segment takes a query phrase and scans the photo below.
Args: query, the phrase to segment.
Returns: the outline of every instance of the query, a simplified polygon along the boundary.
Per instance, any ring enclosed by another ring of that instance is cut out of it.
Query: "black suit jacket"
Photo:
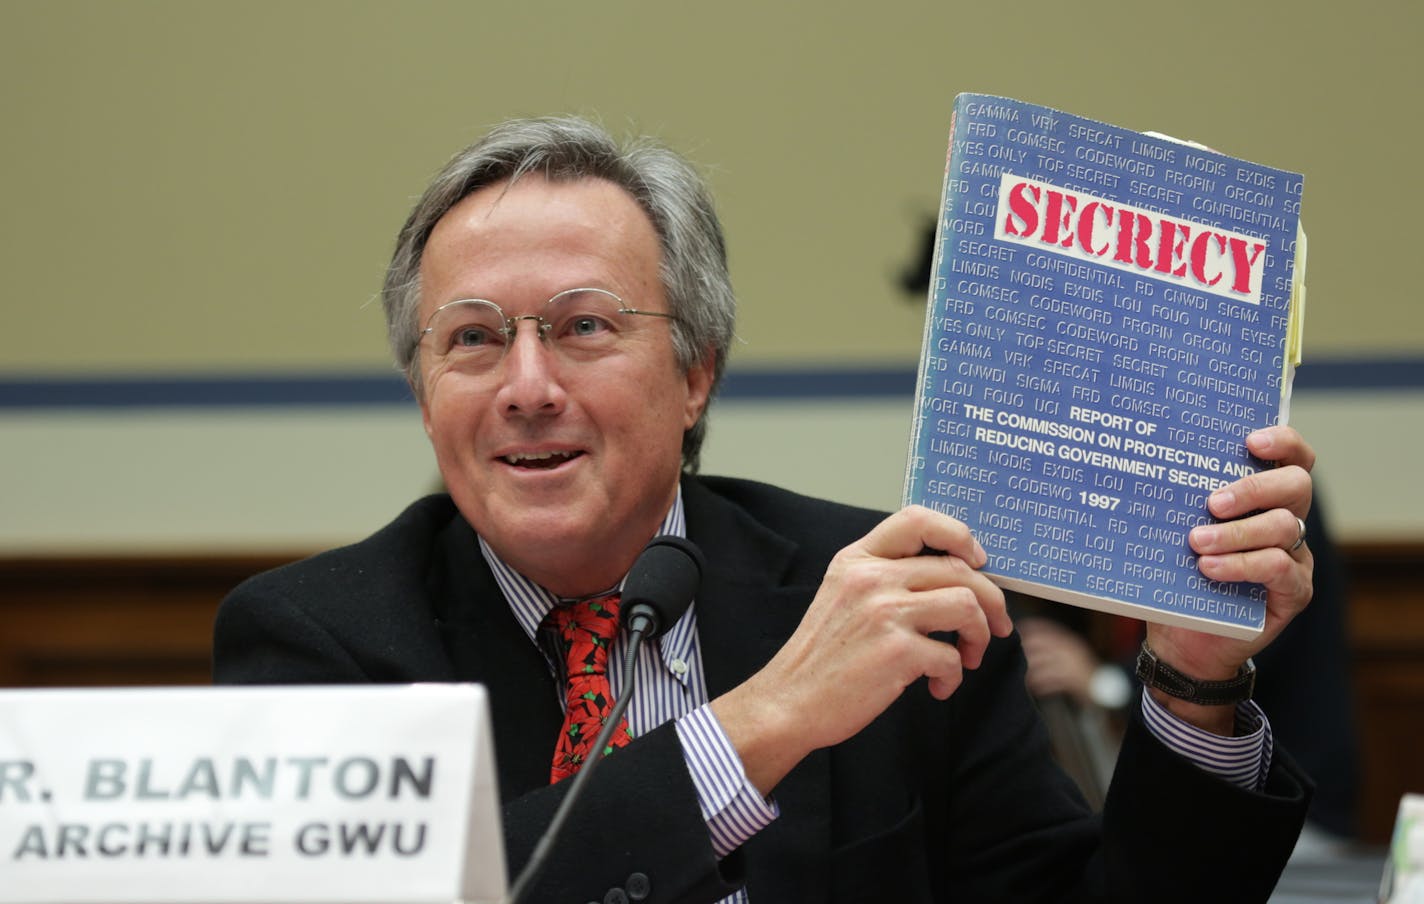
[[[1072,784],[1051,761],[1046,736],[1023,685],[1023,657],[1016,637],[992,642],[986,660],[947,702],[934,701],[921,680],[854,739],[808,756],[774,790],[782,815],[730,857],[716,861],[672,725],[650,732],[609,758],[595,776],[532,900],[582,902],[599,898],[638,871],[650,877],[653,902],[715,901],[744,882],[756,904],[796,902],[1265,901],[1302,825],[1309,783],[1278,749],[1264,792],[1255,795],[1218,781],[1167,751],[1134,718],[1102,817],[1090,814]],[[511,874],[526,861],[568,784],[547,786],[548,762],[562,718],[548,664],[518,627],[478,552],[473,532],[444,495],[419,501],[369,539],[250,579],[233,592],[220,609],[215,632],[215,679],[231,683],[477,681],[489,689]],[[811,499],[752,482],[689,477],[682,483],[689,536],[701,546],[709,564],[695,604],[707,683],[712,699],[737,685],[766,663],[796,628],[834,553],[869,530],[883,515]]]

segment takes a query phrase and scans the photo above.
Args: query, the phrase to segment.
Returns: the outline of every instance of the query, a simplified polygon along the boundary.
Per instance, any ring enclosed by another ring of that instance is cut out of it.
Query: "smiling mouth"
[[[512,466],[520,468],[545,470],[554,468],[584,454],[580,451],[561,452],[519,453],[502,456],[501,460]]]

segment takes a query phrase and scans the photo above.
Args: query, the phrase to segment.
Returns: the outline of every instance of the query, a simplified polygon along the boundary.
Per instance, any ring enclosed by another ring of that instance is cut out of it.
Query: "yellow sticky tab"
[[[1298,366],[1302,362],[1305,309],[1307,292],[1305,282],[1307,239],[1302,225],[1298,225],[1287,334],[1286,357],[1288,363],[1291,367]]]

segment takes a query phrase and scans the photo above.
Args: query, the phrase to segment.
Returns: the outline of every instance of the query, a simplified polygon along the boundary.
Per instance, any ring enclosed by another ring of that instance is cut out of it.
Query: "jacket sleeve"
[[[734,892],[744,881],[738,855],[717,861],[673,724],[668,722],[605,759],[578,801],[530,892],[529,901],[602,901],[612,888],[626,888],[633,874],[645,876],[650,893],[646,902],[712,903]],[[529,792],[504,808],[506,854],[512,873],[523,867],[550,822],[571,781]]]
[[[962,742],[948,741],[954,767],[943,791],[944,806],[926,819],[940,819],[948,867],[937,876],[936,900],[981,901],[1197,902],[1214,900],[1267,901],[1297,838],[1309,799],[1309,782],[1281,749],[1274,750],[1270,775],[1260,792],[1248,792],[1207,773],[1165,747],[1151,735],[1134,706],[1103,812],[1091,814],[1073,785],[1052,760],[1046,733],[1023,686],[1023,660],[1015,635],[975,676],[975,689],[955,706],[957,731],[966,733]]]

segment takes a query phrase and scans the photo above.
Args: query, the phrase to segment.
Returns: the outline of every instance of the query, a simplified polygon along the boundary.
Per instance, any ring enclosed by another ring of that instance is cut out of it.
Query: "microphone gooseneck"
[[[557,838],[594,770],[603,759],[597,752],[605,749],[632,696],[636,655],[643,639],[658,637],[687,611],[700,583],[705,561],[697,546],[683,537],[663,535],[654,538],[639,555],[624,582],[620,604],[630,635],[620,686],[622,691],[592,747],[596,754],[586,761],[570,782],[566,793],[534,851],[505,898],[504,904],[521,904],[550,854]]]

